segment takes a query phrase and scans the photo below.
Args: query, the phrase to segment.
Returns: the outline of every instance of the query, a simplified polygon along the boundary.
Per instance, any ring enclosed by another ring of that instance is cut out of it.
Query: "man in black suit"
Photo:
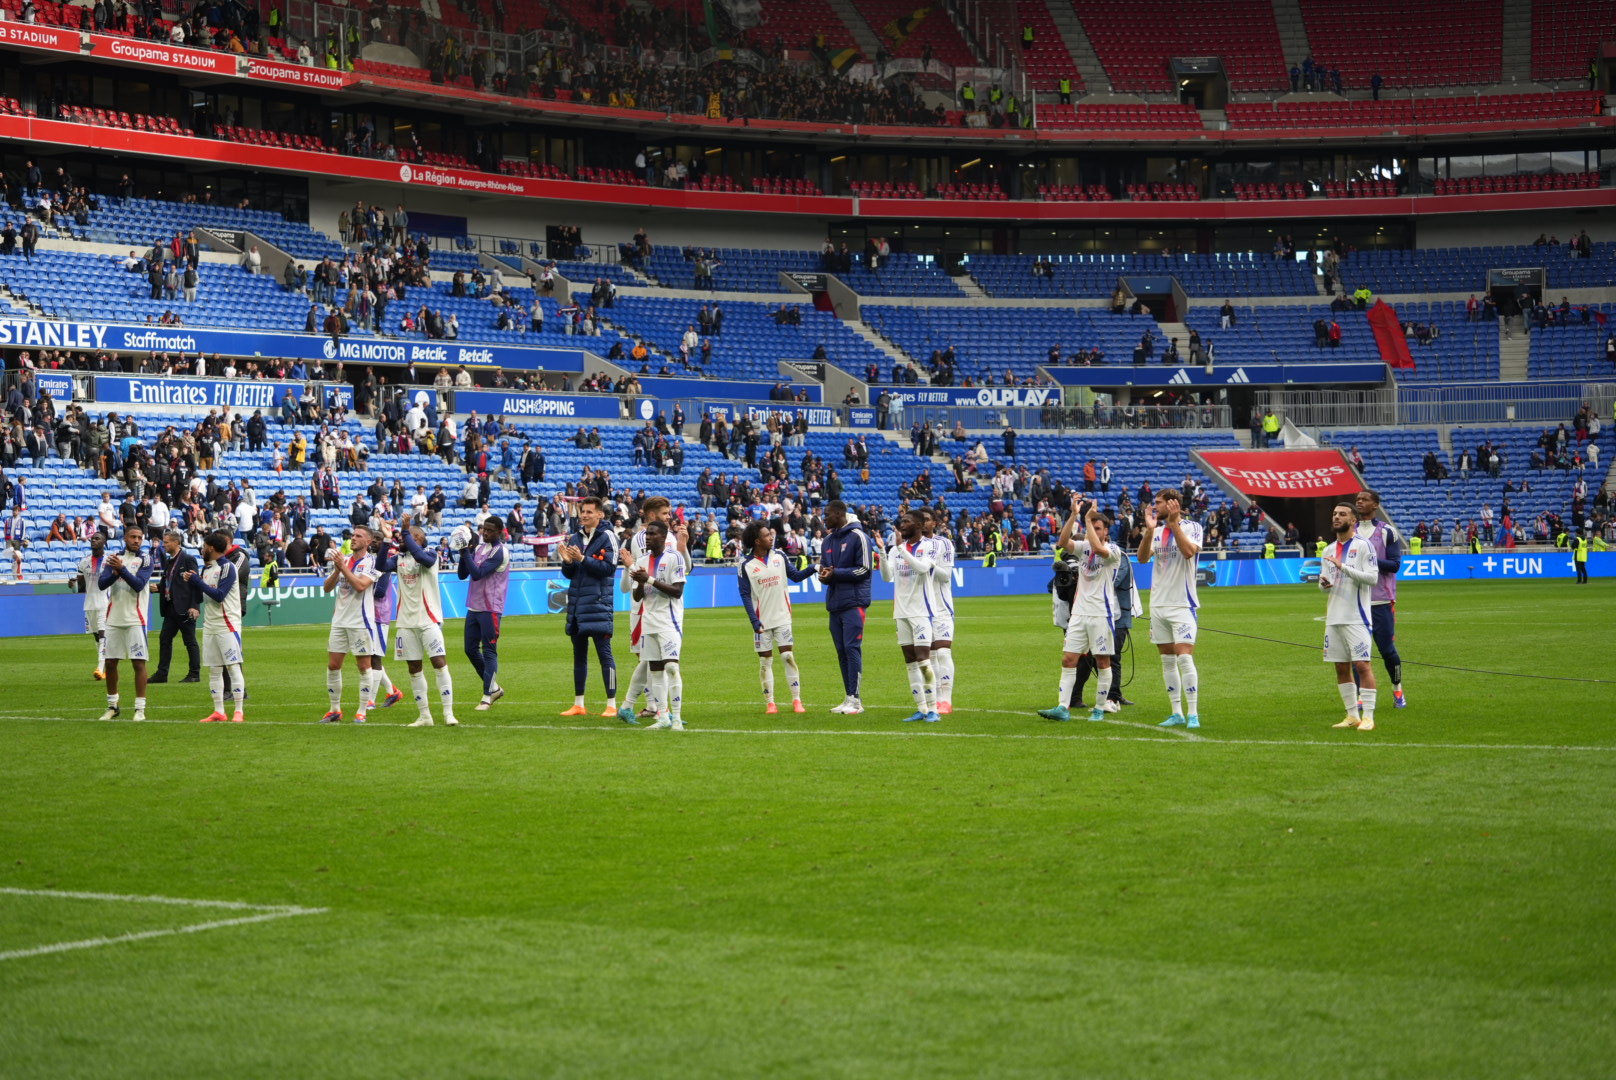
[[[163,621],[161,632],[158,669],[147,682],[167,683],[175,635],[182,636],[188,656],[188,673],[180,682],[199,683],[200,653],[196,633],[201,597],[195,582],[198,569],[196,558],[183,550],[181,533],[174,531],[164,534],[159,560],[160,610]],[[187,573],[194,576],[190,579],[185,578]]]

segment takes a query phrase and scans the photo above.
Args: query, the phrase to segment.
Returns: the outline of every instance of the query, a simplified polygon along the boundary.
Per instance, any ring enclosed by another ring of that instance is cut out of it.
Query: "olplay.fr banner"
[[[263,410],[267,412],[279,409],[288,393],[300,401],[306,388],[304,383],[258,380],[246,381],[200,378],[119,376],[98,375],[94,379],[95,401],[102,405],[216,407],[234,410]],[[341,401],[345,408],[352,409],[354,402],[354,388],[346,383],[319,382],[307,384],[325,391],[327,404],[334,399]]]
[[[437,365],[569,373],[582,373],[586,356],[582,349],[544,348],[477,343],[349,336],[336,341],[327,336],[193,327],[170,327],[0,318],[0,345],[28,348],[60,348],[91,351],[201,353],[235,357],[273,357],[385,365]]]
[[[911,405],[969,408],[1041,408],[1048,405],[1061,403],[1062,393],[1059,387],[983,387],[979,388],[883,388],[891,395]]]

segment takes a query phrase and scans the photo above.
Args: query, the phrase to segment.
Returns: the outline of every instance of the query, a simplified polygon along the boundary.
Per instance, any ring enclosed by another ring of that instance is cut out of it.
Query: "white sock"
[[[1363,719],[1372,719],[1378,695],[1376,688],[1363,688],[1358,691]]]
[[[410,681],[413,699],[417,705],[419,718],[430,718],[430,708],[427,695],[428,689],[425,670],[410,673]]]
[[[215,712],[223,713],[224,693],[224,670],[219,667],[209,668],[209,685]]]
[[[143,712],[146,708],[146,697],[137,696],[135,699],[135,712]]]
[[[228,665],[228,670],[231,680],[231,694],[235,712],[242,712],[246,693],[242,665]]]
[[[951,648],[937,649],[932,652],[932,664],[937,676],[937,700],[951,703],[955,671]]]
[[[1198,672],[1192,655],[1184,654],[1177,657],[1177,665],[1180,677],[1184,707],[1185,716],[1198,716]]]
[[[648,663],[640,658],[632,674],[626,695],[623,700],[624,704],[632,708],[638,700],[642,693],[648,693],[648,687],[650,672]]]
[[[375,685],[373,672],[369,669],[360,672],[359,681],[360,700],[356,713],[367,713],[369,709],[374,703]]]
[[[782,656],[792,700],[797,701],[801,699],[801,683],[800,668],[793,652],[784,652]]]
[[[1113,670],[1109,667],[1097,669],[1096,694],[1094,708],[1102,708],[1107,697],[1113,680]]]
[[[761,687],[767,704],[775,703],[774,692],[774,676],[772,656],[765,656],[759,655],[759,662]]]
[[[585,708],[585,695],[575,695],[575,707],[580,708]]]
[[[1394,692],[1400,694],[1403,692],[1403,687],[1401,682],[1394,683]]]
[[[97,654],[97,661],[95,670],[98,672],[104,672],[105,656],[105,636],[96,638]]]
[[[666,686],[666,669],[662,671],[648,671],[648,677],[645,683],[645,691],[648,708],[660,717],[664,709]]]
[[[676,721],[681,720],[682,704],[682,678],[680,665],[675,660],[665,666],[666,688],[665,687],[667,707],[671,718]]]
[[[453,715],[453,703],[454,699],[452,674],[447,664],[443,668],[434,668],[437,687],[444,715],[446,718]]]
[[[116,693],[111,693],[107,695],[107,703],[109,708],[117,708],[119,705],[119,701],[120,695]]]
[[[1057,705],[1061,707],[1067,706],[1076,683],[1077,675],[1077,667],[1062,666],[1061,671]]]
[[[1352,681],[1338,683],[1338,689],[1348,716],[1356,716],[1358,712],[1358,691],[1356,686]]]
[[[1165,683],[1173,714],[1182,715],[1180,686],[1179,677],[1178,658],[1172,654],[1162,654],[1160,658]]]
[[[936,711],[935,676],[929,661],[923,661],[920,666],[924,690],[923,705],[924,711],[930,713]]]
[[[917,710],[924,712],[925,692],[924,678],[921,671],[920,662],[906,662],[906,671],[912,696]]]
[[[376,688],[377,696],[383,697],[390,696],[394,689],[394,685],[382,665],[373,661],[371,670],[373,674],[373,684]]]
[[[343,671],[339,669],[334,671],[328,670],[327,675],[327,684],[329,707],[331,711],[340,710],[343,691]]]

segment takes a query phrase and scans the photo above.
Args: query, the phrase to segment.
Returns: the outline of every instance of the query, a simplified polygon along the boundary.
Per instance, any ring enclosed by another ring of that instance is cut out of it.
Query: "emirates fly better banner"
[[[1349,462],[1338,449],[1307,449],[1300,450],[1200,451],[1198,455],[1209,469],[1217,473],[1243,494],[1261,497],[1318,497],[1355,495],[1362,485]]]

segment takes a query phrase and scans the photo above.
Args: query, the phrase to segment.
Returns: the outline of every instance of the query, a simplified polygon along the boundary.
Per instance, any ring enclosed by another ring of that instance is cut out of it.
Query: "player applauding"
[[[425,727],[433,724],[428,698],[424,662],[430,660],[433,667],[445,725],[458,726],[453,707],[453,683],[446,657],[446,648],[442,630],[442,608],[437,553],[427,547],[427,534],[405,515],[399,537],[404,552],[397,560],[398,604],[395,634],[394,657],[407,663],[419,717],[409,727]]]
[[[787,589],[788,582],[800,582],[817,574],[815,567],[793,568],[782,553],[773,549],[774,531],[765,522],[753,521],[743,530],[742,547],[751,554],[738,569],[740,595],[754,631],[754,647],[760,659],[760,678],[768,715],[777,713],[774,684],[773,651],[778,648],[786,673],[794,712],[803,714],[800,671],[793,649],[792,611]]]
[[[1107,540],[1109,521],[1091,504],[1074,498],[1072,510],[1057,540],[1056,548],[1078,558],[1078,580],[1063,648],[1062,667],[1057,705],[1038,714],[1048,719],[1065,721],[1071,718],[1067,706],[1076,682],[1079,661],[1084,654],[1092,655],[1098,671],[1095,704],[1088,719],[1101,722],[1106,715],[1102,705],[1109,691],[1113,676],[1110,659],[1114,653],[1115,611],[1113,606],[1116,575],[1122,559],[1121,550]],[[1080,518],[1084,526],[1083,539],[1077,539],[1075,533]]]
[[[155,560],[143,553],[144,531],[138,527],[131,527],[124,532],[124,550],[104,558],[96,584],[108,595],[105,623],[104,653],[106,666],[107,708],[100,719],[111,720],[120,715],[118,665],[120,659],[128,659],[134,672],[136,696],[133,720],[145,721],[148,644],[147,640],[148,588]]]
[[[186,571],[186,580],[194,582],[202,594],[203,663],[209,670],[209,683],[214,711],[201,722],[223,722],[228,719],[224,711],[226,671],[230,678],[230,692],[234,706],[230,721],[240,723],[244,721],[243,705],[246,694],[243,674],[242,607],[236,567],[226,556],[233,543],[225,532],[213,532],[205,538],[202,548],[204,566],[199,574]]]
[[[650,729],[685,730],[682,718],[682,683],[678,676],[682,638],[683,604],[682,599],[686,578],[683,560],[677,552],[665,552],[668,527],[660,521],[648,524],[645,529],[647,553],[635,561],[629,575],[635,583],[631,597],[640,605],[636,633],[642,657],[649,665],[648,703],[655,711],[656,719]]]
[[[894,584],[894,613],[898,642],[903,655],[916,711],[905,722],[921,721],[935,723],[941,718],[936,710],[934,675],[929,662],[932,639],[932,619],[938,607],[934,574],[936,566],[931,545],[922,536],[924,512],[909,511],[899,521],[900,542],[892,547],[880,564],[883,578]]]
[[[374,605],[371,591],[376,582],[375,557],[371,551],[373,535],[369,527],[360,525],[352,529],[352,555],[336,554],[331,571],[323,583],[324,592],[336,591],[335,605],[328,640],[328,662],[327,683],[329,707],[320,723],[337,723],[342,720],[343,666],[348,655],[354,656],[359,672],[360,691],[358,707],[354,715],[354,723],[366,723],[367,708],[373,702],[375,688],[370,660],[380,648],[380,638],[374,619]]]
[[[1331,518],[1336,540],[1322,554],[1319,586],[1328,596],[1323,661],[1335,664],[1338,688],[1347,715],[1334,727],[1373,731],[1377,689],[1371,661],[1372,622],[1369,614],[1373,590],[1379,575],[1374,547],[1369,541],[1354,536],[1357,524],[1354,502],[1343,501],[1335,507]]]
[[[1157,494],[1152,507],[1145,509],[1143,534],[1136,557],[1141,565],[1156,561],[1149,597],[1150,641],[1157,646],[1172,713],[1160,726],[1198,728],[1198,674],[1193,656],[1198,628],[1197,572],[1202,540],[1201,526],[1183,518],[1180,490],[1168,487]]]

